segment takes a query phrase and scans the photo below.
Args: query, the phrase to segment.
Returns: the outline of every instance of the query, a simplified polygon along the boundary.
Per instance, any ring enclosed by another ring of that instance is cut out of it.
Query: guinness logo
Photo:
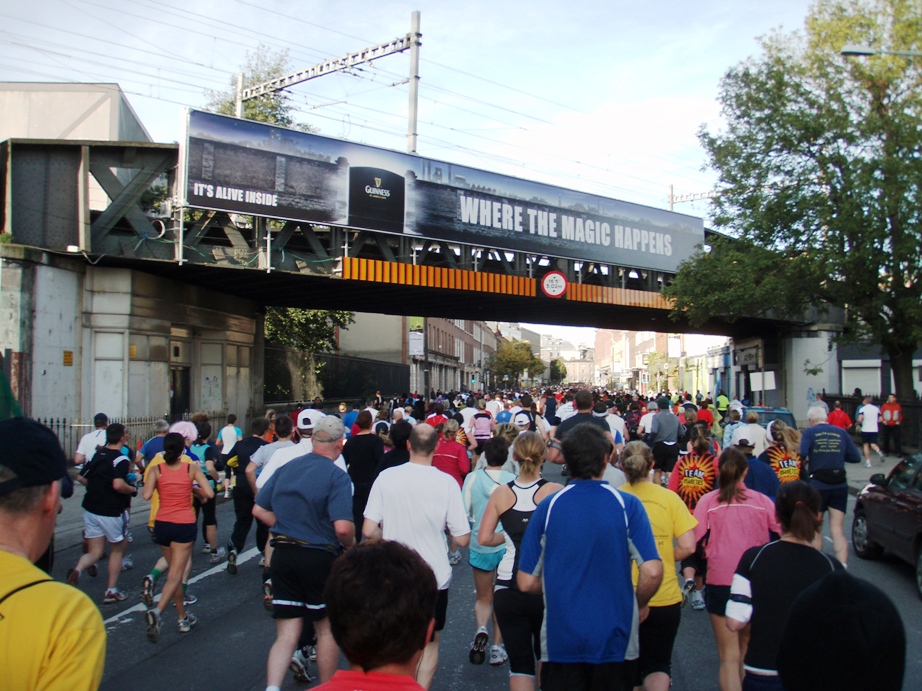
[[[375,187],[376,187],[380,188],[382,184],[382,178],[378,177],[374,178],[375,183]]]

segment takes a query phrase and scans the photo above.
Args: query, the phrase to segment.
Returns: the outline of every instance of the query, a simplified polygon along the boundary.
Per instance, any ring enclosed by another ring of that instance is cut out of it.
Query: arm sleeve
[[[349,476],[337,470],[331,474],[332,479],[331,488],[328,504],[328,517],[331,522],[339,520],[354,521],[352,494],[352,484]]]
[[[695,527],[695,536],[696,542],[701,540],[707,533],[708,527],[707,514],[711,501],[709,495],[705,495],[698,503],[694,512],[694,516],[698,523]]]
[[[107,642],[106,632],[99,612],[91,602],[81,602],[75,607],[67,607],[68,613],[62,612],[62,616],[68,617],[69,622],[62,634],[49,644],[49,657],[34,691],[49,691],[65,688],[75,691],[89,691],[97,689],[102,678]]]
[[[129,470],[129,458],[122,456],[120,460],[118,458],[114,468],[114,479],[121,479],[127,481],[127,477]]]
[[[752,596],[750,576],[750,568],[755,555],[762,547],[757,547],[748,549],[742,556],[732,580],[729,600],[726,607],[726,616],[745,624],[751,620],[752,612]]]
[[[677,537],[695,528],[698,522],[688,509],[684,502],[677,494],[669,498],[672,505],[673,519],[673,535]]]

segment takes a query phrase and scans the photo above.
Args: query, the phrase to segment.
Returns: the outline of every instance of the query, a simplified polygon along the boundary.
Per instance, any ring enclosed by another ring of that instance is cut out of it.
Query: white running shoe
[[[703,611],[706,607],[706,605],[703,594],[703,591],[697,590],[693,590],[691,594],[690,599],[693,610],[698,611]]]
[[[503,646],[497,645],[493,645],[490,651],[489,664],[492,666],[500,666],[508,660],[508,655]]]

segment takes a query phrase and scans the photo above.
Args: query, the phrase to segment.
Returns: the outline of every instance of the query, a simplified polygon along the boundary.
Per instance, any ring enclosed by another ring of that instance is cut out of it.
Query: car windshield
[[[903,460],[895,467],[890,476],[888,483],[890,489],[895,491],[904,489],[908,487],[916,471],[922,462],[922,454],[917,454],[909,458]]]

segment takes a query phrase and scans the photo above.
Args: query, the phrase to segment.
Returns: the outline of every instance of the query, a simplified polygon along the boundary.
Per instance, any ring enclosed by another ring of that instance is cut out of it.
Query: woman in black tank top
[[[483,545],[506,544],[506,552],[498,569],[494,597],[494,613],[502,633],[510,663],[510,691],[533,691],[536,662],[541,657],[540,634],[543,617],[543,596],[524,593],[519,590],[516,583],[519,550],[530,516],[541,501],[561,489],[562,485],[544,480],[540,472],[546,452],[546,444],[536,432],[524,432],[516,439],[513,449],[514,459],[520,463],[520,476],[514,481],[499,487],[493,492],[483,517],[477,539]],[[501,523],[503,532],[495,532]]]

